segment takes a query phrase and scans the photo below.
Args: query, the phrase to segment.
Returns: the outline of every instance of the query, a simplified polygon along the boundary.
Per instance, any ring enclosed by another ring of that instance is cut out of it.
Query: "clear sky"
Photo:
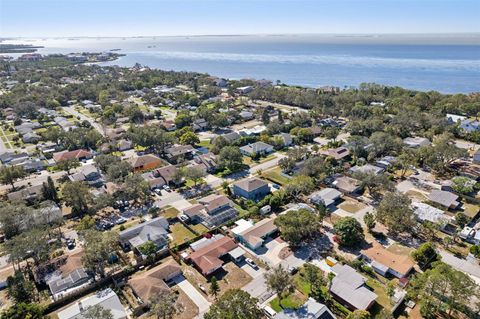
[[[333,33],[451,33],[480,32],[480,0],[0,0],[0,37],[14,36],[35,37],[64,36],[115,36],[237,34]]]

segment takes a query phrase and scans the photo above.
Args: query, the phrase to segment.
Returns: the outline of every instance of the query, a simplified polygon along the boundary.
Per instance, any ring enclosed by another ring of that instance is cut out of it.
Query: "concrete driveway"
[[[203,314],[208,310],[211,304],[183,275],[179,275],[172,280],[178,285],[178,286],[195,304],[199,310],[199,317],[203,319]]]
[[[192,204],[188,202],[182,195],[175,191],[168,192],[162,190],[162,195],[160,196],[156,195],[155,207],[156,206],[162,208],[169,205],[174,207],[180,210],[188,207]]]

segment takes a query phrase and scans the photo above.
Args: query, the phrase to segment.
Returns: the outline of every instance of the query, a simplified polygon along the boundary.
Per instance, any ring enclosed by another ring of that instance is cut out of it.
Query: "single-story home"
[[[174,183],[174,177],[178,169],[175,165],[167,165],[165,166],[146,173],[142,173],[142,177],[148,182],[151,189],[157,188]]]
[[[74,302],[72,305],[63,310],[58,313],[58,319],[84,319],[83,313],[90,307],[99,306],[103,309],[110,311],[112,319],[128,319],[125,309],[116,293],[110,289],[103,290],[96,293],[79,301]]]
[[[64,160],[69,160],[76,159],[80,161],[90,159],[93,157],[92,153],[87,150],[83,149],[77,149],[79,150],[57,152],[53,154],[53,158],[55,161],[57,163]]]
[[[321,204],[325,205],[325,207],[332,205],[341,197],[342,193],[337,190],[333,188],[324,188],[323,190],[317,191],[308,196],[310,202],[316,205]]]
[[[181,161],[182,160],[191,159],[193,154],[195,150],[191,145],[175,145],[171,147],[166,149],[166,158],[172,163],[176,163]]]
[[[246,178],[239,181],[233,183],[233,195],[244,197],[246,199],[254,200],[255,201],[263,199],[270,191],[268,183],[256,177],[249,177],[251,178]]]
[[[416,263],[407,255],[402,255],[396,254],[386,249],[381,245],[373,242],[372,246],[367,249],[361,250],[362,257],[367,260],[375,271],[383,276],[387,276],[388,273],[398,278],[403,278],[407,276],[411,271]]]
[[[365,287],[366,279],[350,266],[338,263],[331,268],[333,273],[336,276],[331,280],[330,292],[335,299],[351,310],[367,310],[371,308],[378,296],[372,291]]]
[[[124,248],[133,248],[137,249],[144,244],[150,241],[156,244],[158,251],[166,249],[168,245],[167,237],[169,229],[169,223],[165,218],[161,217],[157,217],[155,218],[140,224],[131,227],[125,230],[120,232],[119,236],[120,242]]]
[[[138,172],[152,170],[163,165],[164,163],[161,159],[156,156],[152,154],[147,154],[139,156],[133,157],[129,160],[129,161],[134,171],[134,172]]]
[[[320,153],[322,155],[334,158],[336,160],[342,160],[348,158],[350,155],[350,151],[345,147],[339,147],[337,148],[329,149],[325,150],[321,150]]]
[[[235,218],[238,214],[237,210],[234,208],[234,204],[227,196],[223,195],[212,194],[208,196],[198,199],[197,203],[187,208],[182,210],[182,215],[188,218],[192,223],[201,223],[208,228],[214,228]]]
[[[187,260],[191,261],[205,277],[211,274],[223,266],[223,262],[220,258],[226,255],[231,251],[238,247],[238,246],[232,238],[224,236],[212,242],[209,242],[208,244],[197,250],[187,256]]]
[[[275,148],[271,145],[263,142],[256,142],[251,144],[250,144],[240,147],[240,150],[242,154],[248,156],[261,155],[265,155],[273,152]]]
[[[354,166],[348,171],[352,174],[359,172],[360,173],[370,173],[376,175],[378,175],[384,172],[384,168],[383,168],[369,164],[365,164],[367,165],[359,166]]]
[[[175,260],[171,259],[147,271],[140,274],[135,274],[128,282],[128,284],[132,289],[135,295],[140,298],[144,302],[148,302],[153,295],[165,290],[169,291],[170,289],[169,284],[173,278],[182,274],[182,269]]]
[[[284,148],[285,147],[287,147],[293,144],[293,139],[291,135],[287,133],[281,133],[277,135],[274,136],[280,138],[282,140]]]
[[[456,209],[461,204],[458,200],[458,196],[457,195],[450,192],[445,191],[441,190],[432,190],[428,196],[427,197],[430,201],[437,204],[447,208],[448,209]]]
[[[235,238],[241,243],[245,244],[249,249],[255,250],[261,247],[267,237],[275,233],[278,229],[274,222],[274,218],[265,218],[239,233],[235,234]]]
[[[329,310],[327,306],[323,304],[318,302],[310,296],[305,303],[301,307],[297,309],[284,309],[280,312],[275,315],[274,319],[336,319],[335,315]]]
[[[414,209],[414,213],[417,219],[421,222],[428,221],[439,225],[443,228],[453,219],[446,214],[444,210],[439,209],[425,203],[417,202],[413,202],[412,205]]]
[[[360,192],[362,188],[359,180],[346,176],[338,176],[332,183],[332,185],[340,191],[345,194],[354,194]]]
[[[422,146],[430,146],[431,144],[430,140],[426,138],[420,137],[408,137],[403,140],[404,145],[411,148],[418,148]]]
[[[49,287],[50,291],[52,295],[55,300],[67,295],[87,285],[91,282],[92,278],[87,272],[85,268],[81,267],[73,270],[65,275],[61,274],[57,277],[57,275],[49,279],[47,283]]]

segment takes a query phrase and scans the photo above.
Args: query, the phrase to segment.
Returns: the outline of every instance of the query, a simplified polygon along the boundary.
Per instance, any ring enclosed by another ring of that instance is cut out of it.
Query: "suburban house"
[[[151,297],[160,292],[165,290],[169,291],[170,289],[169,285],[172,281],[173,278],[182,274],[182,270],[179,264],[172,259],[171,259],[143,273],[134,275],[128,282],[128,284],[132,289],[135,295],[141,299],[145,304],[149,301]]]
[[[413,202],[412,205],[414,209],[414,213],[417,219],[421,222],[428,221],[439,225],[443,228],[453,219],[446,214],[444,210],[439,209],[425,203],[417,202]]]
[[[353,268],[347,265],[342,265],[338,263],[331,268],[335,276],[331,281],[330,292],[335,299],[344,305],[349,309],[353,311],[356,310],[367,310],[374,304],[376,299],[378,296],[372,291],[365,287],[366,278],[361,275]]]
[[[47,283],[54,300],[56,300],[73,292],[90,283],[93,278],[87,273],[85,268],[79,267],[69,272],[64,274],[61,272],[58,274],[53,275],[48,279]]]
[[[24,152],[20,153],[9,152],[5,152],[1,154],[0,155],[0,162],[5,165],[5,164],[9,164],[11,162],[15,160],[26,160],[30,157],[29,156],[28,154]]]
[[[90,164],[91,165],[85,165],[81,167],[80,172],[69,175],[68,178],[72,181],[80,181],[85,182],[89,185],[95,187],[100,187],[102,186],[104,181],[103,180],[101,175],[95,166]]]
[[[191,145],[176,145],[166,149],[166,157],[170,163],[178,163],[184,161],[182,160],[187,160],[191,159],[193,154],[195,150]]]
[[[468,118],[465,116],[453,114],[448,114],[448,113],[446,114],[447,122],[450,124],[455,124],[460,123]]]
[[[445,191],[441,190],[432,190],[428,196],[427,197],[430,201],[444,207],[448,209],[457,209],[460,204],[458,200],[458,196],[457,195],[450,192]]]
[[[277,135],[274,136],[277,137],[282,141],[284,147],[287,147],[293,144],[293,139],[291,135],[287,133],[281,133]]]
[[[335,179],[332,183],[332,185],[340,191],[345,194],[355,194],[360,192],[362,188],[359,180],[346,176],[340,176],[335,178]]]
[[[117,143],[117,148],[118,150],[123,152],[124,151],[129,150],[133,148],[133,143],[131,141],[124,139],[120,139]]]
[[[244,197],[246,199],[257,201],[265,197],[270,191],[269,185],[264,181],[258,178],[254,177],[243,179],[234,183],[233,186],[233,195]]]
[[[193,121],[192,126],[193,130],[196,131],[202,131],[208,128],[209,124],[208,123],[205,119],[201,118],[202,119],[197,119]]]
[[[195,251],[187,256],[187,260],[191,261],[198,269],[204,276],[210,275],[217,270],[221,268],[224,262],[221,258],[227,255],[231,251],[238,247],[234,240],[229,237],[225,236],[210,242],[206,245]]]
[[[152,170],[163,165],[164,165],[164,163],[161,159],[156,156],[152,154],[147,154],[135,157],[134,157],[129,160],[134,172],[138,172]]]
[[[263,142],[256,142],[251,144],[250,144],[240,147],[240,150],[242,154],[247,156],[264,155],[271,153],[275,150],[273,146]]]
[[[408,137],[403,140],[404,145],[411,148],[418,148],[422,146],[429,146],[431,145],[431,141],[430,143],[429,139],[421,137]]]
[[[209,228],[213,228],[234,219],[238,214],[237,210],[235,209],[232,201],[227,196],[223,195],[214,194],[198,199],[197,203],[187,208],[182,210],[182,215],[186,217],[191,223],[200,223]]]
[[[43,184],[37,184],[39,185],[35,185],[28,187],[22,189],[17,191],[8,193],[7,196],[10,201],[23,200],[28,201],[32,201],[34,200],[41,195],[42,195]]]
[[[297,309],[284,309],[280,312],[275,315],[275,319],[336,319],[335,315],[329,310],[327,306],[318,302],[314,298],[309,297],[305,303],[301,307]]]
[[[384,172],[384,168],[383,168],[369,164],[365,164],[367,165],[359,166],[358,165],[351,168],[350,168],[349,172],[352,174],[359,172],[360,173],[370,173],[376,175],[378,175]]]
[[[43,138],[37,134],[33,132],[29,132],[31,133],[27,133],[22,136],[22,141],[25,143],[36,143],[38,142]]]
[[[480,131],[480,123],[478,120],[472,119],[466,119],[460,122],[460,128],[464,130],[465,132],[469,133],[477,131]]]
[[[254,114],[253,113],[249,111],[244,110],[240,112],[239,115],[242,119],[246,121],[249,120],[253,119],[254,118]]]
[[[237,132],[232,132],[217,136],[224,138],[227,142],[231,143],[235,141],[240,139],[241,137],[241,135]],[[213,142],[215,139],[214,137]]]
[[[330,149],[320,151],[320,154],[326,156],[331,157],[338,161],[341,160],[348,158],[350,155],[350,151],[345,147],[340,147],[336,148]]]
[[[121,303],[119,298],[115,292],[109,288],[105,290],[97,292],[97,293],[74,303],[74,304],[59,312],[58,313],[58,319],[84,319],[83,313],[90,307],[95,306],[99,306],[102,308],[110,311],[112,319],[128,319],[125,309]]]
[[[167,238],[169,229],[169,223],[164,217],[158,217],[137,225],[120,232],[119,236],[120,238],[120,242],[124,248],[135,248],[138,252],[138,248],[147,242],[151,241],[151,242],[155,243],[159,251],[163,250],[167,248],[168,242]]]
[[[246,86],[242,87],[239,87],[235,90],[240,94],[247,94],[253,91],[253,87],[251,86]]]
[[[177,127],[176,126],[174,121],[170,120],[167,120],[163,121],[159,124],[165,128],[165,130],[170,132],[175,131]]]
[[[173,165],[166,165],[166,166],[159,168],[149,172],[143,173],[142,176],[149,184],[150,188],[152,189],[161,187],[165,185],[169,185],[174,182],[174,177],[177,171],[177,167]]]
[[[192,166],[201,168],[205,173],[212,173],[216,171],[218,167],[216,154],[210,153],[206,153],[208,154],[204,154],[197,156],[196,156],[191,160],[189,165],[187,166]]]
[[[373,269],[378,273],[385,277],[390,274],[398,278],[404,278],[410,273],[413,268],[415,264],[413,260],[407,255],[399,255],[386,249],[381,245],[374,242],[371,247],[368,248],[361,251],[362,257],[369,262]]]
[[[76,159],[80,161],[84,161],[85,160],[90,159],[93,157],[92,153],[87,150],[83,149],[77,149],[79,150],[57,152],[53,154],[53,158],[55,161],[57,163],[64,160],[69,160]]]
[[[312,204],[313,204],[317,205],[322,204],[326,207],[328,207],[333,204],[337,202],[337,200],[341,198],[342,193],[337,190],[333,188],[325,188],[323,189],[315,192],[308,196],[309,200]]]
[[[235,238],[241,243],[245,244],[249,249],[255,250],[261,247],[266,239],[271,235],[275,233],[278,229],[274,222],[274,218],[265,218],[244,230],[236,234],[234,233]],[[234,230],[231,231],[234,232]]]

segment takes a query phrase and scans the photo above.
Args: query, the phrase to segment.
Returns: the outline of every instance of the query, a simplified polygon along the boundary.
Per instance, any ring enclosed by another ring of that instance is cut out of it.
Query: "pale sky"
[[[264,34],[309,33],[480,33],[480,0],[0,0],[0,37],[50,37],[172,35]]]

